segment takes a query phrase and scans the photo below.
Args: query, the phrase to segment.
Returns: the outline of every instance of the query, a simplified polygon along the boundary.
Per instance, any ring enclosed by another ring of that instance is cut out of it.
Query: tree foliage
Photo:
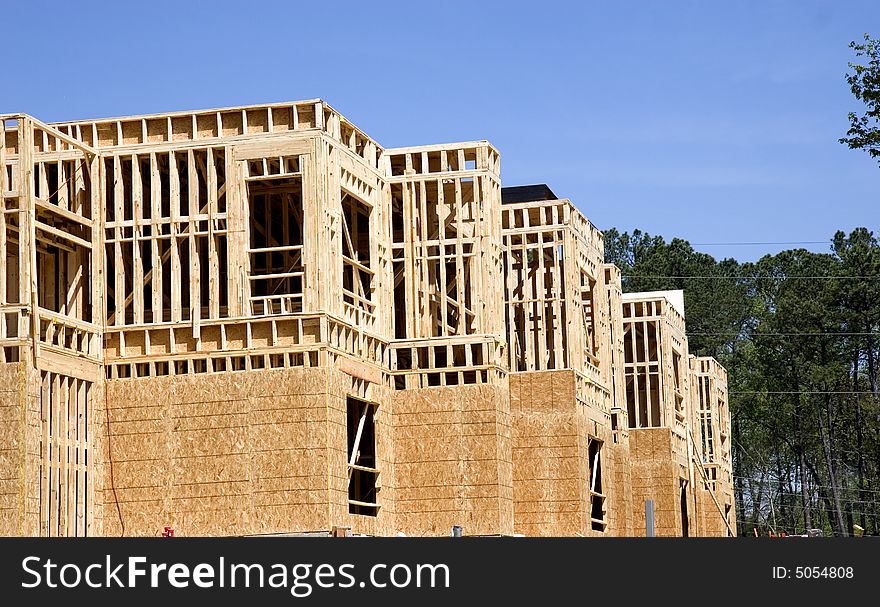
[[[840,143],[846,144],[852,149],[860,149],[866,151],[880,162],[880,39],[874,39],[864,33],[864,43],[851,42],[849,47],[855,50],[857,61],[848,63],[851,71],[846,75],[846,79],[855,98],[864,103],[866,110],[862,113],[851,112],[849,116],[850,126],[846,137],[839,139]]]
[[[625,291],[684,289],[690,352],[716,356],[728,369],[733,432],[733,450],[737,511],[741,530],[801,532],[807,528],[823,528],[828,534],[851,535],[856,524],[871,534],[880,533],[880,397],[877,384],[878,340],[880,333],[880,244],[872,232],[862,227],[848,234],[836,233],[826,254],[799,249],[787,250],[747,264],[728,259],[718,261],[677,238],[669,242],[636,230],[632,234],[606,231],[606,259],[622,267]]]

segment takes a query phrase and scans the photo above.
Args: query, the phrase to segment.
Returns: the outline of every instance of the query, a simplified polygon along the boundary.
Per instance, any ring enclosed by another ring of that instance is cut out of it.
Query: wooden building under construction
[[[688,355],[681,292],[622,294],[619,269],[603,262],[603,235],[569,202],[542,185],[501,189],[500,153],[487,141],[385,149],[321,100],[50,124],[27,115],[0,115],[0,534],[39,536],[157,535],[170,526],[180,535],[326,534],[339,527],[369,535],[448,535],[456,525],[467,535],[581,536],[724,535],[735,534],[725,370],[714,360]]]

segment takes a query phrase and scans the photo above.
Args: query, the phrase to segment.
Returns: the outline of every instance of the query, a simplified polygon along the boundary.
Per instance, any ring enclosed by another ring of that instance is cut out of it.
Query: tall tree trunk
[[[878,390],[877,373],[876,354],[873,336],[869,334],[867,337],[867,367],[870,390],[874,396],[879,395]],[[878,413],[878,421],[880,421],[880,413]],[[870,331],[874,329],[869,329]]]
[[[800,481],[801,497],[803,512],[803,516],[804,524],[806,529],[811,529],[813,526],[811,507],[811,500],[807,486],[807,465],[806,458],[803,446],[799,444],[798,449],[798,460]]]
[[[825,488],[822,484],[822,480],[815,467],[811,463],[807,462],[807,466],[814,483],[816,483],[819,500],[825,505],[825,510],[828,514],[828,520],[833,529],[837,528],[834,523],[835,517],[831,515],[836,514],[834,505]]]
[[[796,497],[797,495],[796,490],[799,480],[799,465],[787,466],[787,477],[790,484],[788,488],[788,505],[789,515],[788,528],[793,532],[797,530],[798,525],[800,525],[803,519],[803,504],[798,512],[796,509],[797,503]]]
[[[803,511],[803,517],[805,528],[808,529],[812,528],[811,500],[808,489],[807,484],[808,475],[805,448],[805,440],[803,427],[801,395],[799,388],[799,383],[796,379],[794,383],[794,414],[793,418],[796,452],[798,459],[798,464],[800,480],[799,484]]]
[[[756,526],[760,516],[761,508],[763,504],[763,497],[765,490],[766,471],[762,471],[760,477],[757,492],[751,489],[754,481],[749,481],[752,503],[752,507],[751,522]]]
[[[834,444],[834,428],[833,401],[830,386],[824,380],[821,385],[824,395],[825,413],[827,424],[827,429],[823,427],[822,415],[817,411],[817,423],[826,463],[834,509],[834,514],[833,518],[829,516],[830,521],[834,519],[839,535],[848,536],[844,519],[844,515],[837,478],[835,449]],[[828,365],[828,358],[827,343],[823,340],[820,347],[820,364],[824,370]]]
[[[856,403],[856,417],[855,421],[857,448],[857,480],[859,488],[859,499],[860,503],[859,512],[859,524],[863,529],[867,530],[866,515],[866,508],[869,501],[865,483],[865,469],[863,427],[863,415],[861,403],[861,395],[858,394],[859,388],[859,365],[860,359],[858,346],[854,349],[852,372],[852,388]]]
[[[736,513],[744,517],[745,513],[745,508],[743,498],[743,479],[744,473],[742,460],[743,454],[741,446],[741,438],[739,416],[735,414],[733,417],[733,435],[734,439],[733,446],[733,464],[735,491],[736,509]],[[743,534],[746,531],[741,530]]]
[[[783,469],[782,460],[779,451],[778,443],[774,446],[775,454],[775,459],[777,470],[777,477],[779,488],[779,498],[777,501],[777,507],[774,508],[772,501],[772,493],[770,494],[771,504],[771,520],[774,528],[778,526],[780,520],[785,526],[788,521],[794,519],[788,515],[789,509],[786,502],[791,501],[786,498],[790,496],[791,491],[790,474],[784,474]],[[788,480],[788,485],[784,484]]]
[[[839,493],[834,457],[831,395],[826,392],[825,400],[828,427],[826,431],[821,415],[817,415],[817,421],[820,438],[823,448],[829,479],[833,508],[829,508],[833,513],[829,512],[829,520],[833,521],[838,535],[848,536],[844,520],[842,504]],[[827,491],[822,493],[827,495]]]
[[[877,354],[875,350],[873,335],[869,334],[867,337],[867,345],[866,349],[867,357],[867,374],[870,391],[875,399],[878,395],[877,366]],[[876,448],[875,453],[875,474],[880,473],[880,411],[879,409],[875,419],[875,435],[874,440]],[[875,535],[880,531],[880,521],[878,521],[876,504],[872,502],[872,509],[875,515],[871,516]],[[866,313],[866,325],[870,327],[869,331],[873,331],[874,327],[873,323]]]

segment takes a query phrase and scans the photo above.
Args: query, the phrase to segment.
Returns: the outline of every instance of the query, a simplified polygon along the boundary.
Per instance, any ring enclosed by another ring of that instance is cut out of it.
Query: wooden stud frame
[[[91,410],[93,383],[44,370],[41,374],[40,405],[41,422],[39,445],[39,535],[51,537],[83,537],[92,535],[93,520],[92,509],[95,499],[95,455],[91,448],[93,423]]]
[[[692,416],[691,425],[695,430],[695,455],[705,468],[708,477],[714,486],[715,482],[721,480],[732,480],[732,471],[730,453],[730,418],[727,391],[727,372],[713,357],[691,357],[689,361],[690,370],[692,403]]]
[[[621,275],[619,268],[612,264],[604,264],[603,268],[605,280],[606,308],[608,316],[607,337],[605,341],[605,354],[602,358],[603,376],[608,377],[611,396],[612,435],[615,443],[621,443],[627,434],[629,425],[625,386],[624,369],[624,346],[623,313]]]
[[[613,323],[619,321],[619,272],[614,298],[605,283],[615,275],[606,273],[603,263],[604,245],[602,234],[567,199],[504,203],[501,210],[504,245],[504,280],[509,361],[511,371],[545,371],[572,368],[576,373],[576,400],[600,417],[603,423],[610,422],[611,410],[615,406],[612,333]],[[623,378],[618,379],[618,394]]]
[[[583,372],[596,372],[605,365],[600,357],[607,348],[605,341],[608,332],[610,316],[605,302],[604,284],[605,280],[602,264],[604,243],[601,234],[567,199],[506,204],[502,208],[505,261],[505,298],[511,371],[535,371],[568,368]]]
[[[486,141],[434,146],[425,146],[387,150],[385,156],[392,201],[392,215],[398,219],[393,228],[393,240],[395,337],[399,339],[427,338],[487,334],[503,335],[501,278],[500,189],[499,154]]]
[[[21,450],[40,454],[37,460],[29,463],[23,455],[19,520],[23,526],[26,512],[35,514],[34,533],[53,536],[84,536],[93,534],[97,459],[92,448],[95,423],[94,382],[99,381],[102,359],[102,281],[100,209],[100,167],[97,150],[28,115],[0,115],[0,355],[2,362],[20,362],[23,385],[28,386],[33,368],[38,379],[37,402],[23,408]]]
[[[715,458],[699,471],[720,484],[730,477],[726,372],[711,359],[688,359],[683,319],[662,297],[621,294],[619,270],[603,263],[603,236],[567,199],[502,204],[499,152],[486,141],[384,149],[322,100],[307,101],[47,124],[24,114],[0,114],[0,363],[19,362],[35,379],[39,419],[27,420],[34,433],[26,448],[39,452],[39,532],[44,535],[91,536],[99,454],[96,429],[101,423],[100,384],[104,380],[299,367],[333,367],[349,375],[359,399],[373,392],[370,386],[399,390],[472,384],[507,385],[508,371],[575,370],[575,401],[596,426],[616,420],[615,444],[632,428],[667,426],[673,428],[673,450],[683,467],[697,445],[688,441],[688,425],[713,433]],[[591,475],[589,501],[606,500]],[[358,463],[356,449],[347,469],[373,468]],[[377,501],[352,505],[376,508]]]
[[[667,427],[673,429],[673,451],[681,456],[686,466],[688,449],[687,430],[691,413],[687,339],[685,335],[684,319],[666,298],[652,294],[629,293],[623,296],[623,323],[625,354],[624,367],[629,424],[631,428]]]

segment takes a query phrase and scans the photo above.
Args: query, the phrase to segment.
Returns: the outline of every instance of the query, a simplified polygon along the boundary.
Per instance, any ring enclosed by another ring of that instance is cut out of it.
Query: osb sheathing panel
[[[697,517],[701,536],[718,537],[724,537],[728,535],[728,531],[722,515],[712,498],[711,492],[703,487],[701,482],[696,492]],[[723,509],[723,496],[715,495]]]
[[[28,387],[25,373],[20,363],[2,363],[0,367],[0,535],[5,536],[22,535],[25,531],[24,527],[22,484],[25,472],[24,467],[25,463],[22,459],[22,444],[23,436],[22,427],[25,413],[22,407],[22,399],[27,395]]]
[[[40,443],[42,428],[40,401],[40,372],[25,362],[0,364],[0,535],[41,536],[40,515],[41,454]],[[95,448],[91,455],[97,465],[99,458],[95,455],[100,452],[101,420],[103,409],[100,389],[94,389],[89,407],[91,414],[90,425],[91,441]],[[91,519],[89,535],[100,535],[103,509],[100,503],[91,503],[88,515]],[[101,479],[97,473],[89,479],[95,485],[96,495],[100,495]]]
[[[408,535],[450,535],[453,525],[461,525],[466,535],[511,535],[513,531],[513,491],[508,390],[504,387],[484,384],[415,389],[397,392],[391,397],[393,412],[397,527]]]
[[[730,506],[729,510],[728,521],[733,536],[736,537],[738,534],[738,530],[735,495],[731,477],[729,484],[725,485],[724,489],[719,494],[715,494],[723,509],[726,504]],[[722,519],[721,515],[719,513],[719,519]],[[726,525],[725,526],[725,533],[727,532]]]
[[[156,535],[169,525],[180,535],[236,535],[327,531],[335,525],[356,526],[360,532],[385,533],[393,524],[393,474],[389,474],[390,443],[383,403],[377,416],[377,454],[384,479],[378,517],[349,516],[347,485],[346,397],[352,389],[351,377],[329,368],[261,370],[233,373],[116,380],[106,382],[109,423],[104,500],[107,510],[106,535]]]
[[[610,467],[611,473],[609,486],[606,487],[609,522],[608,534],[612,536],[625,537],[634,536],[633,516],[632,470],[630,460],[630,449],[628,433],[620,433],[619,443],[609,445]]]
[[[672,441],[671,430],[667,428],[629,429],[632,484],[633,522],[635,536],[642,536],[646,533],[645,500],[650,499],[654,500],[655,532],[656,536],[681,536],[683,532],[679,483],[681,479],[688,480],[688,471],[680,465],[672,451]],[[694,496],[693,483],[689,483],[687,492],[689,535],[699,535],[699,525]]]
[[[340,396],[330,399],[330,421],[328,428],[330,495],[330,526],[350,526],[353,533],[369,535],[393,535],[397,533],[395,512],[396,506],[396,489],[392,433],[392,404],[389,397],[390,391],[375,385],[370,385],[370,393],[366,395],[356,393],[351,377],[341,372],[331,370],[331,394]],[[348,471],[346,394],[379,404],[374,413],[377,467],[381,471],[377,481],[377,498],[380,508],[376,517],[349,514],[348,499]]]
[[[713,500],[712,490],[706,488],[700,479],[697,483],[696,497],[696,509],[699,527],[699,536],[724,537],[730,535],[722,513],[726,505],[730,506],[728,521],[733,531],[733,535],[736,536],[736,526],[733,490],[728,484],[720,480],[716,482],[716,487]]]
[[[602,453],[602,471],[603,487],[607,497],[605,504],[609,526],[606,532],[610,534],[611,509],[614,503],[610,496],[618,463],[610,448],[612,443],[609,425],[601,411],[595,411],[576,400],[574,370],[509,374],[513,447],[514,501],[514,526],[516,532],[530,536],[571,536],[604,535],[598,531],[593,531],[590,520],[588,442],[591,435],[604,442]]]

